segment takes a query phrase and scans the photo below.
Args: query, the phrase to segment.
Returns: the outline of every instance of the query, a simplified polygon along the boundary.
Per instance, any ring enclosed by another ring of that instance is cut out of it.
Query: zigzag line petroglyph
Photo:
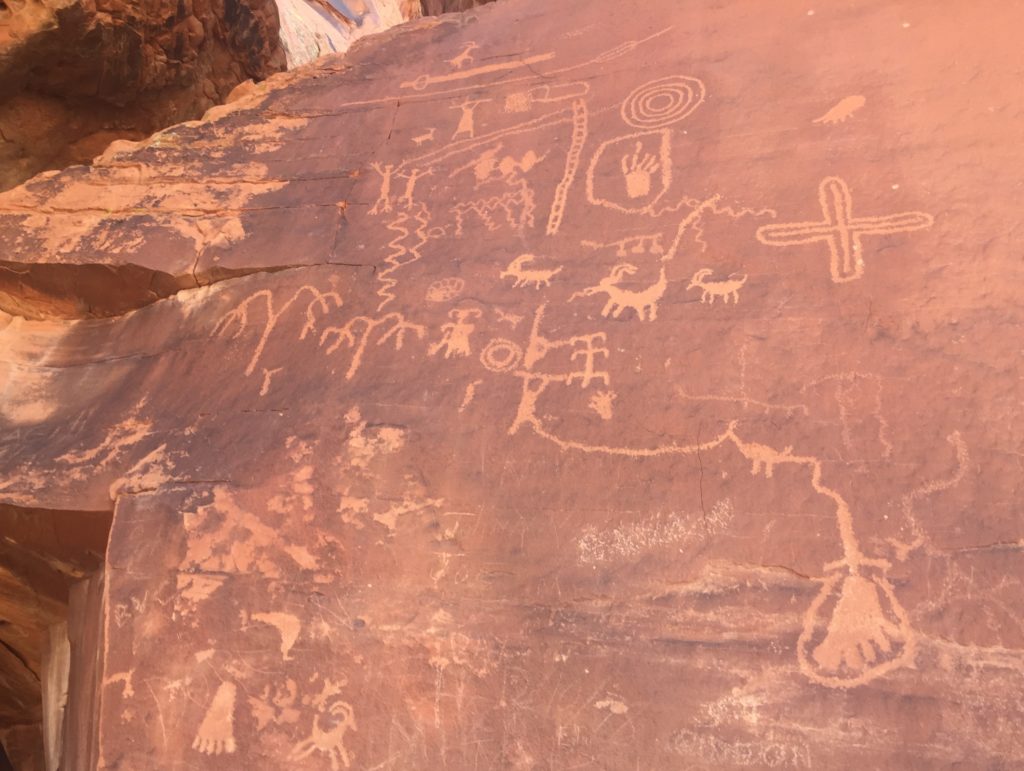
[[[774,246],[789,246],[826,241],[830,254],[830,269],[832,280],[837,283],[852,281],[862,277],[865,265],[861,240],[863,235],[885,235],[917,230],[929,227],[935,222],[930,214],[915,211],[883,216],[854,217],[852,213],[852,196],[845,181],[837,177],[826,177],[819,185],[819,203],[824,217],[823,221],[786,223],[761,226],[756,233],[757,239],[764,244]]]
[[[213,330],[213,335],[224,335],[232,324],[237,323],[238,327],[230,339],[237,339],[248,325],[250,306],[261,299],[265,302],[266,318],[263,330],[245,370],[246,377],[252,374],[279,319],[305,291],[314,296],[306,308],[306,322],[300,332],[299,340],[305,339],[308,334],[315,330],[317,320],[314,312],[317,307],[325,314],[342,306],[342,298],[335,292],[323,292],[310,285],[304,285],[294,292],[290,298],[275,312],[274,307],[274,300],[272,291],[268,289],[258,291],[248,297],[218,321]]]
[[[913,542],[899,549],[901,559],[906,559],[913,550],[928,543],[928,539],[916,515],[915,506],[918,501],[936,493],[949,490],[958,485],[965,476],[969,461],[969,454],[966,444],[958,431],[954,431],[945,438],[955,451],[957,467],[947,478],[932,481],[917,488],[904,496],[899,503],[906,522],[914,536]]]
[[[475,214],[489,231],[497,230],[501,225],[502,219],[517,232],[521,232],[535,224],[534,212],[536,208],[533,191],[525,180],[519,179],[512,189],[504,193],[486,198],[472,200],[458,203],[451,208],[455,216],[454,236],[462,236],[466,215],[470,213]]]
[[[396,298],[392,290],[399,281],[392,276],[399,269],[420,260],[422,256],[420,250],[431,238],[435,238],[443,234],[443,228],[429,229],[430,215],[426,205],[421,202],[411,211],[403,211],[393,220],[385,226],[397,235],[386,245],[393,251],[383,260],[388,266],[376,272],[376,277],[380,284],[376,293],[381,299],[376,312],[382,311],[385,306]],[[410,233],[415,233],[415,241],[404,244]],[[416,224],[415,230],[411,232],[407,226],[412,219]]]

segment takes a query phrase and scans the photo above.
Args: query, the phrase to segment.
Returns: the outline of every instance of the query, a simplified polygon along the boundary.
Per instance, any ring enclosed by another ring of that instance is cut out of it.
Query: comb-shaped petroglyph
[[[448,315],[451,321],[442,325],[442,335],[441,340],[430,346],[428,353],[432,356],[444,351],[444,358],[469,356],[472,352],[470,337],[475,329],[475,325],[470,321],[479,319],[482,315],[482,311],[477,308],[452,308]]]
[[[605,243],[588,240],[581,241],[581,245],[592,250],[602,250],[608,248],[615,247],[615,253],[617,257],[625,257],[629,254],[656,254],[660,255],[666,253],[662,241],[663,233],[654,233],[642,235],[630,236],[614,241]]]
[[[349,380],[359,371],[368,344],[374,332],[380,330],[382,333],[375,343],[379,346],[392,340],[396,350],[402,350],[406,333],[411,333],[421,340],[427,332],[424,326],[406,321],[405,316],[397,312],[391,312],[379,317],[360,316],[350,319],[344,326],[333,326],[325,328],[320,337],[320,346],[326,345],[325,352],[331,354],[344,344],[353,350],[350,365],[344,377]]]
[[[839,177],[825,177],[819,185],[819,204],[824,216],[824,220],[765,225],[757,229],[756,237],[763,244],[781,247],[823,242],[828,245],[830,256],[830,271],[833,283],[851,282],[862,277],[865,267],[862,239],[864,235],[887,235],[918,230],[930,227],[934,221],[930,214],[914,211],[882,216],[854,217],[852,209],[852,197],[848,184]]]
[[[845,121],[866,104],[866,98],[862,95],[853,95],[845,97],[841,100],[821,116],[810,122],[817,124],[833,124]]]
[[[307,293],[312,297],[305,309],[305,323],[300,331],[299,340],[305,339],[317,326],[317,310],[325,315],[341,307],[343,303],[339,294],[333,291],[323,292],[311,285],[303,285],[293,293],[279,308],[275,308],[273,291],[269,289],[260,290],[246,298],[218,321],[213,330],[214,335],[230,335],[230,339],[238,339],[250,323],[250,312],[262,302],[265,313],[263,328],[244,372],[246,376],[252,375],[279,320],[303,294]],[[233,324],[238,328],[232,333],[228,333]]]
[[[192,748],[203,754],[212,755],[230,754],[235,752],[237,748],[234,733],[234,716],[237,688],[234,683],[226,681],[220,684],[202,721],[192,744]]]
[[[519,256],[512,260],[509,264],[498,276],[503,279],[512,278],[514,287],[523,287],[531,285],[536,289],[543,287],[549,287],[553,278],[564,269],[561,265],[552,269],[545,269],[530,267],[540,258],[536,255],[527,253]]]
[[[730,299],[736,304],[739,300],[739,291],[745,284],[748,278],[746,274],[730,274],[726,280],[708,281],[709,277],[713,274],[713,269],[705,268],[695,272],[686,290],[701,289],[701,303],[713,304],[716,297],[722,298],[724,303],[728,303]]]

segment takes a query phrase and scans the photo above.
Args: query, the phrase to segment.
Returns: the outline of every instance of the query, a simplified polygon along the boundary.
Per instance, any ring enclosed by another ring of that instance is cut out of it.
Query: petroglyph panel
[[[0,515],[18,524],[59,512],[114,512],[106,556],[97,767],[255,769],[800,768],[1016,767],[1024,764],[1024,586],[1019,578],[1021,481],[1018,271],[1011,240],[1020,220],[1013,106],[1019,101],[1020,11],[989,1],[925,17],[861,3],[836,14],[752,3],[640,4],[625,15],[615,4],[519,1],[421,21],[262,86],[257,96],[132,148],[115,148],[92,166],[41,177],[0,202],[0,237],[7,249],[0,284],[0,408]],[[16,531],[18,555],[47,553],[46,570],[73,576],[74,563]],[[14,547],[3,533],[0,576]],[[9,626],[0,624],[0,642],[18,648]]]

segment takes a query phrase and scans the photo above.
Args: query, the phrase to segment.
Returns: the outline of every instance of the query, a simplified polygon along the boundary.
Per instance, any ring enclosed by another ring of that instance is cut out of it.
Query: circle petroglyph
[[[490,341],[480,355],[480,361],[487,369],[496,372],[508,371],[516,366],[522,358],[523,352],[520,346],[513,342],[506,339],[497,338]]]
[[[699,79],[682,76],[670,76],[649,82],[636,88],[624,101],[621,110],[621,116],[626,123],[639,129],[656,129],[665,127],[681,120],[693,112],[705,99],[705,86]]]

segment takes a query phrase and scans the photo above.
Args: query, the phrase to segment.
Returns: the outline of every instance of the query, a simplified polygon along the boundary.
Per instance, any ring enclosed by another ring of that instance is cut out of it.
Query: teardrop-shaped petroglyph
[[[883,576],[868,577],[858,573],[844,574],[840,573],[829,578],[808,610],[803,631],[797,644],[801,669],[811,680],[834,687],[846,687],[860,685],[907,663],[913,656],[913,635],[908,619],[891,586]]]

